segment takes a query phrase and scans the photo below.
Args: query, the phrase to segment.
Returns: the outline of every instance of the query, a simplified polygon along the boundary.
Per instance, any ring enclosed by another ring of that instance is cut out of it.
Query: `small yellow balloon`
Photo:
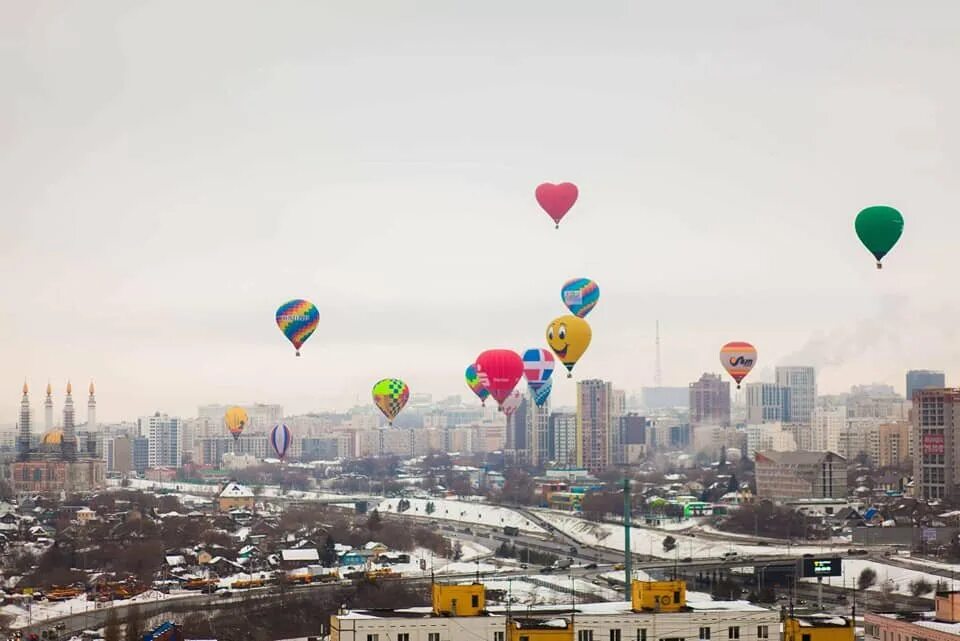
[[[555,319],[550,323],[546,331],[546,337],[548,345],[558,358],[568,370],[568,378],[572,377],[572,369],[589,346],[592,336],[592,331],[589,325],[584,319],[571,315],[566,315]]]
[[[226,412],[224,418],[224,424],[235,440],[240,436],[249,421],[248,415],[244,409],[239,407],[231,407]]]

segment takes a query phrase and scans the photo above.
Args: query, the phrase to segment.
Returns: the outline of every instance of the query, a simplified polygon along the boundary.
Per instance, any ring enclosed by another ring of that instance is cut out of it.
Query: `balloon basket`
[[[296,358],[297,357],[300,357],[301,355],[300,351],[298,349],[295,353]]]
[[[878,261],[876,264],[876,266],[878,270],[882,269],[882,263]]]
[[[572,373],[568,373],[567,377],[568,379],[572,379]]]
[[[556,223],[555,225],[555,229],[558,230],[559,228],[559,223]]]

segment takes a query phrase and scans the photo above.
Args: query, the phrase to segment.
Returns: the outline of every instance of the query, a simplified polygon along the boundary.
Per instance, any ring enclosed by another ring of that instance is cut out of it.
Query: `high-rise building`
[[[692,427],[701,424],[708,424],[726,426],[730,424],[730,383],[722,380],[721,376],[716,374],[704,373],[697,382],[690,383],[689,389],[690,422]]]
[[[622,457],[622,463],[629,465],[638,464],[646,458],[647,448],[647,418],[632,412],[617,418],[619,439],[621,443]]]
[[[21,460],[26,459],[29,455],[31,447],[31,410],[29,398],[29,390],[26,380],[23,386],[18,425],[18,440],[17,447],[18,455]]]
[[[942,389],[946,387],[944,372],[931,370],[911,370],[906,373],[906,400],[912,400],[916,390],[929,389]]]
[[[281,405],[275,404],[263,404],[257,403],[250,405],[239,405],[247,412],[249,423],[245,429],[245,433],[264,433],[268,432],[283,419],[283,409]],[[233,406],[213,404],[198,407],[198,418],[207,420],[214,430],[223,430],[223,420],[226,410]],[[214,436],[218,435],[208,433],[207,436]]]
[[[819,452],[803,451],[787,452],[761,451],[756,453],[756,484],[758,497],[776,499],[825,498],[843,499],[847,497],[847,461],[835,452]]]
[[[878,437],[879,451],[879,459],[873,463],[880,467],[891,467],[898,466],[911,456],[909,444],[910,428],[909,422],[904,421],[880,424]]]
[[[528,415],[532,404],[525,395],[515,410],[507,419],[507,441],[505,449],[507,457],[517,462],[527,462],[529,458],[527,432]]]
[[[622,434],[619,428],[619,419],[626,414],[626,394],[624,390],[612,389],[609,413],[608,463],[612,465],[619,465],[624,463],[624,458]]]
[[[177,468],[181,466],[182,460],[182,442],[183,432],[181,419],[157,412],[152,416],[138,418],[139,435],[146,438],[148,442],[148,467],[157,467],[161,466]]]
[[[66,390],[66,394],[63,413],[64,417],[63,422],[62,449],[65,459],[70,460],[75,459],[77,452],[77,441],[75,425],[75,411],[72,396],[72,384],[68,381]]]
[[[956,450],[960,425],[960,387],[939,389],[918,389],[914,391],[912,416],[915,496],[924,500],[939,499],[954,500],[960,496],[960,468]]]
[[[643,387],[641,391],[642,404],[645,409],[650,410],[681,408],[685,408],[689,407],[689,387]]]
[[[88,390],[89,394],[87,408],[87,422],[86,429],[88,433],[96,433],[98,428],[96,414],[96,406],[95,389],[93,381],[91,381]]]
[[[550,459],[565,467],[573,467],[578,465],[577,448],[578,440],[577,415],[572,413],[554,413],[550,415],[549,423],[550,437],[552,448],[550,455]]]
[[[810,428],[812,445],[811,449],[815,451],[831,451],[838,452],[841,434],[846,431],[847,421],[847,407],[840,407],[816,407],[811,414],[811,424]]]
[[[790,388],[781,388],[778,384],[758,382],[745,384],[747,412],[746,420],[748,424],[757,424],[773,422],[790,422]]]
[[[812,413],[816,405],[817,391],[815,367],[806,366],[777,366],[775,370],[776,384],[782,388],[789,389],[790,422],[806,425],[810,425]]]
[[[538,467],[550,460],[550,435],[549,431],[550,415],[550,407],[549,396],[542,406],[537,406],[532,397],[528,395],[525,420],[527,451],[526,462],[534,467]]]
[[[54,407],[52,395],[52,386],[49,381],[46,390],[46,396],[44,402],[44,431],[48,432],[52,430],[54,426],[53,421],[53,415]]]
[[[614,405],[612,384],[598,379],[588,379],[577,383],[577,431],[578,435],[577,464],[594,473],[599,473],[609,468],[612,462],[610,458],[611,428],[611,417]]]

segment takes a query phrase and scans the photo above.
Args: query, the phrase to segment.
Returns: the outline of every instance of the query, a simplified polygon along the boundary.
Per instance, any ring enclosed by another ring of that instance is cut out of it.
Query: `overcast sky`
[[[906,368],[945,368],[949,382],[960,383],[958,258],[960,4],[954,1],[593,2],[550,0],[307,2],[175,1],[53,2],[2,0],[0,6],[0,267],[4,273],[0,320],[0,423],[14,423],[23,377],[32,384],[37,412],[44,384],[97,381],[101,420],[119,420],[158,410],[191,416],[203,402],[281,402],[290,413],[364,403],[378,377],[401,376],[415,392],[468,395],[462,371],[483,348],[541,346],[547,322],[565,312],[558,290],[569,277],[587,276],[600,282],[601,300],[590,316],[594,342],[575,370],[576,378],[601,377],[631,391],[653,383],[655,320],[661,323],[664,384],[681,386],[718,367],[718,349],[727,340],[749,340],[759,348],[758,381],[777,364],[817,364],[823,393],[877,380],[902,388]],[[852,231],[856,212],[878,202],[900,207],[906,219],[905,235],[878,272]],[[275,307],[291,297],[309,298],[320,308],[321,324],[298,360],[273,322]],[[582,198],[557,230],[532,198],[538,182],[566,180],[579,184]],[[555,386],[557,401],[572,402],[574,385],[564,377]]]

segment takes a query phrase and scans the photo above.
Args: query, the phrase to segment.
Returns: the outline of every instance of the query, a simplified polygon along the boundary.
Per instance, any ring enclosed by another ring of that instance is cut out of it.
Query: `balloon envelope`
[[[755,365],[757,361],[757,350],[750,344],[746,342],[731,342],[726,344],[721,348],[720,355],[720,360],[725,369],[736,382],[739,390],[741,381],[745,378]]]
[[[475,365],[470,364],[466,369],[465,374],[465,379],[468,386],[483,403],[490,395],[488,390],[482,384],[477,373]]]
[[[226,412],[224,418],[224,423],[226,427],[235,440],[239,437],[242,432],[249,422],[248,416],[245,410],[239,407],[231,407]]]
[[[855,230],[860,240],[873,255],[876,259],[878,269],[882,266],[880,261],[893,247],[898,241],[902,234],[904,221],[899,211],[889,206],[872,206],[861,211],[855,221]]]
[[[581,318],[585,318],[596,305],[598,301],[600,292],[596,282],[586,278],[576,278],[568,281],[562,286],[561,293],[563,302],[572,314]]]
[[[549,381],[554,369],[555,359],[548,349],[536,348],[532,348],[525,351],[523,357],[524,371],[524,375],[528,382],[529,388],[534,391],[540,388]]]
[[[537,407],[542,407],[548,399],[552,388],[552,379],[550,379],[542,386],[532,392],[533,399]]]
[[[578,199],[578,187],[571,183],[554,184],[550,183],[543,183],[536,188],[535,193],[536,200],[544,210],[554,221],[558,227],[560,221],[572,207]]]
[[[482,352],[475,361],[475,367],[479,378],[481,382],[502,409],[504,401],[513,390],[523,374],[524,368],[523,361],[519,355],[511,350],[501,349],[495,349]]]
[[[277,424],[272,430],[270,434],[270,442],[279,459],[283,460],[292,441],[291,433],[288,427],[284,424]]]
[[[501,407],[508,419],[519,407],[524,397],[516,390],[507,396]]]
[[[317,308],[307,300],[296,299],[287,302],[280,306],[276,313],[276,322],[279,328],[296,349],[296,356],[300,355],[299,349],[313,333],[318,325],[319,315]]]
[[[569,315],[555,318],[548,326],[546,332],[547,343],[570,373],[574,366],[589,346],[592,336],[592,331],[588,323],[583,319],[576,316]]]
[[[406,404],[409,398],[409,387],[402,380],[396,379],[384,379],[377,382],[373,387],[372,392],[373,400],[392,426],[393,421]]]

